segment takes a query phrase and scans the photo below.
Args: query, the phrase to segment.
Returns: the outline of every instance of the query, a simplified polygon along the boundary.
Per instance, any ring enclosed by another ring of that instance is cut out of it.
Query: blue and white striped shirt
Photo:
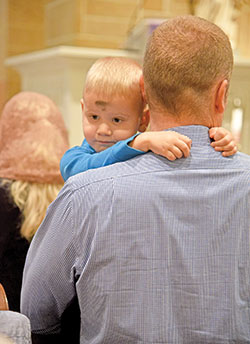
[[[149,153],[121,163],[82,173],[70,178],[48,210],[47,215],[31,244],[25,267],[22,294],[22,312],[29,316],[33,333],[55,333],[60,331],[60,316],[77,294],[81,312],[81,344],[105,343],[109,344],[170,343],[250,343],[250,270],[249,197],[250,157],[240,153],[226,159],[211,147],[207,128],[202,126],[185,126],[172,129],[192,138],[191,156],[171,162],[162,157]]]

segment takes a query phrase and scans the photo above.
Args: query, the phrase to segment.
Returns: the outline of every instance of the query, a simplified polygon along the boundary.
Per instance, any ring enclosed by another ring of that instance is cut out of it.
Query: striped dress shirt
[[[54,202],[50,205],[46,217],[32,241],[25,267],[21,300],[22,312],[30,318],[32,331],[38,334],[49,334],[61,332],[61,315],[76,296],[79,302],[81,314],[81,344],[105,344],[214,343],[250,343],[250,253],[249,198],[250,156],[240,153],[226,159],[211,147],[207,126],[182,126],[173,129],[192,138],[191,156],[171,162],[151,152],[124,162],[79,174],[69,179]]]

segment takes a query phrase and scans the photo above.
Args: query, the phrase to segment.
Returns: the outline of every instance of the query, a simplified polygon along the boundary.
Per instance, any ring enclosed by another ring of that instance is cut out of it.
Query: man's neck
[[[173,127],[193,125],[198,125],[205,126],[209,128],[214,127],[221,126],[222,116],[216,116],[210,115],[209,111],[202,113],[196,114],[198,113],[193,114],[187,111],[179,115],[175,115],[167,112],[168,111],[155,111],[151,110],[150,113],[150,131],[159,131],[172,128]]]
[[[158,131],[168,129],[174,127],[192,125],[201,125],[209,127],[208,123],[204,121],[196,119],[192,117],[185,116],[175,116],[164,113],[165,114],[159,113],[155,113],[155,112],[151,115],[150,120],[150,130],[153,131]]]

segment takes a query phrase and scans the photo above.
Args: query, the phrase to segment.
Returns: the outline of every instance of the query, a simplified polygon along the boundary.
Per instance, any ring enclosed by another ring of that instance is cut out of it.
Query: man
[[[211,147],[208,131],[210,127],[221,126],[233,62],[232,50],[228,38],[217,26],[197,17],[185,16],[171,19],[160,25],[154,32],[147,45],[144,62],[145,94],[151,112],[151,130],[173,129],[192,138],[191,156],[171,162],[150,152],[125,162],[83,173],[69,179],[56,200],[49,208],[45,219],[33,240],[25,267],[21,302],[23,311],[31,320],[33,336],[48,338],[61,332],[61,315],[77,298],[81,314],[81,343],[179,343],[250,343],[250,293],[249,184],[250,157],[239,153],[227,159]]]

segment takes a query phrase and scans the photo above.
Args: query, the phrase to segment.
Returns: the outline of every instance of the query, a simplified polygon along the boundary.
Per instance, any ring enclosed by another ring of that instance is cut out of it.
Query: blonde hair
[[[9,189],[10,193],[10,198],[19,209],[22,215],[21,222],[21,227],[20,232],[22,237],[24,237],[29,241],[30,241],[46,215],[46,211],[50,203],[55,199],[63,184],[45,184],[32,182],[13,180],[2,179],[2,185],[6,185]]]
[[[19,208],[22,215],[21,220],[21,236],[25,237],[27,240],[31,240],[37,229],[45,216],[48,205],[55,199],[60,189],[63,185],[63,179],[61,175],[59,166],[61,158],[65,152],[69,147],[67,131],[62,115],[55,103],[49,98],[42,94],[34,92],[20,92],[11,98],[6,104],[3,110],[0,120],[0,175],[3,185],[7,185],[9,192],[11,201]]]
[[[0,344],[15,344],[15,342],[8,336],[3,333],[0,333]]]
[[[140,87],[140,79],[142,75],[142,67],[135,60],[125,57],[105,57],[99,59],[92,65],[87,74],[85,84],[84,90],[84,94],[91,92],[95,92],[104,96],[108,96],[110,97],[114,96],[131,97],[138,97],[138,103],[141,102],[143,107],[143,100]]]
[[[148,42],[145,53],[143,71],[145,82],[145,89],[148,102],[151,107],[157,104],[167,109],[170,113],[178,115],[183,109],[183,105],[188,103],[197,107],[216,81],[225,79],[230,80],[233,66],[233,54],[229,39],[223,31],[216,25],[204,19],[188,15],[172,18],[163,23],[154,30],[151,37]]]

